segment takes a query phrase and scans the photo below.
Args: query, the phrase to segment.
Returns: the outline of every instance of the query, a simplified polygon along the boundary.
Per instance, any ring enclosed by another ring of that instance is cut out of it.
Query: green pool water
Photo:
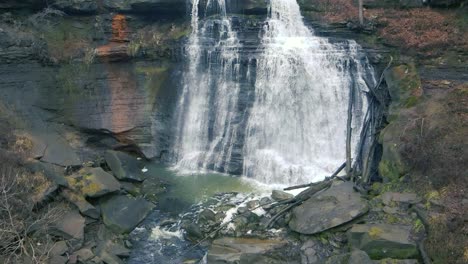
[[[232,192],[245,193],[254,193],[258,194],[265,191],[265,187],[253,181],[240,177],[211,172],[201,173],[182,174],[165,166],[158,164],[149,164],[145,167],[149,170],[145,173],[149,180],[160,180],[169,184],[166,192],[160,195],[160,200],[165,202],[167,207],[171,205],[166,204],[173,202],[175,207],[178,203],[189,204],[195,204],[203,201],[218,193]]]

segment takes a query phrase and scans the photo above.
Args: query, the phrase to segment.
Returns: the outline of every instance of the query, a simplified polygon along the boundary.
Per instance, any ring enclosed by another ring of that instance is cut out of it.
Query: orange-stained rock
[[[117,14],[112,19],[112,36],[110,40],[109,44],[101,46],[96,49],[96,56],[102,59],[113,61],[124,60],[129,58],[129,52],[128,45],[125,43],[129,42],[128,35],[129,32],[125,15]]]
[[[110,41],[113,42],[128,42],[128,32],[129,34],[126,18],[124,15],[118,14],[112,18],[112,37]]]
[[[130,55],[129,54],[129,49],[127,44],[123,43],[118,43],[112,42],[108,44],[97,48],[96,49],[96,56],[102,59],[107,59],[110,61],[115,61],[128,59]]]

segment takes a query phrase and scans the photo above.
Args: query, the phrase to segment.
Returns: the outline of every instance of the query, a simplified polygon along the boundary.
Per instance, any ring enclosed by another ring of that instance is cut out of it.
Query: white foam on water
[[[150,238],[154,240],[158,240],[171,239],[176,238],[181,240],[183,239],[183,235],[181,230],[171,231],[163,229],[160,227],[158,226],[154,228],[153,227],[151,233]]]

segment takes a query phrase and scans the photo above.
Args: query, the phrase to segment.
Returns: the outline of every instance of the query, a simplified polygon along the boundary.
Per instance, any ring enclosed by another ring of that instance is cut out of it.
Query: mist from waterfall
[[[269,14],[260,33],[261,46],[257,48],[261,54],[243,64],[241,56],[243,46],[233,26],[232,17],[227,14],[226,0],[192,0],[192,30],[187,47],[188,62],[183,81],[183,86],[176,114],[176,132],[172,160],[180,171],[212,170],[229,173],[236,172],[268,184],[295,184],[321,180],[345,161],[347,108],[351,89],[355,89],[355,102],[353,122],[353,146],[356,146],[366,107],[364,92],[368,90],[366,83],[372,86],[375,81],[372,69],[360,48],[354,41],[342,41],[333,44],[326,38],[316,36],[304,23],[296,0],[270,0]],[[252,79],[252,85],[246,88],[246,79]]]

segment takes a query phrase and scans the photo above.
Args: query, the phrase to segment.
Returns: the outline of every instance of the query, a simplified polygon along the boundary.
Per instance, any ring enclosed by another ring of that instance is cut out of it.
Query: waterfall
[[[237,129],[234,122],[238,100],[239,88],[239,52],[240,44],[235,31],[233,31],[230,18],[227,16],[225,0],[213,0],[203,1],[206,5],[204,11],[206,19],[199,21],[199,0],[193,0],[192,7],[192,31],[188,46],[188,68],[184,80],[184,85],[176,116],[178,132],[176,136],[175,153],[176,168],[187,170],[207,169],[221,171],[225,170],[232,154],[232,147],[235,141]]]
[[[314,36],[312,31],[307,28],[303,22],[299,7],[295,0],[271,0],[268,20],[264,27],[262,39],[264,51],[258,62],[255,89],[255,100],[248,123],[244,152],[244,174],[266,183],[281,183],[294,184],[321,180],[345,161],[345,152],[347,109],[350,90],[366,91],[367,87],[364,78],[364,71],[371,70],[368,65],[363,64],[359,56],[359,46],[353,41],[333,45],[325,38]],[[363,99],[362,92],[358,92],[356,98],[358,104],[354,111],[353,129],[354,133],[353,144],[357,141],[366,104]]]
[[[303,22],[299,6],[295,0],[270,0],[269,14],[259,35],[260,43],[256,57],[243,64],[242,51],[243,47],[233,26],[233,19],[228,15],[225,0],[192,0],[192,31],[187,47],[188,64],[176,116],[176,129],[173,160],[177,169],[190,171],[203,169],[242,174],[265,183],[294,184],[321,180],[345,161],[346,128],[348,101],[351,89],[355,89],[355,106],[353,110],[353,147],[356,145],[367,105],[363,92],[368,90],[367,86],[375,82],[372,69],[355,41],[341,41],[335,44],[325,38],[316,36]],[[251,85],[244,85],[247,79],[251,80]],[[205,10],[198,10],[203,4]]]

